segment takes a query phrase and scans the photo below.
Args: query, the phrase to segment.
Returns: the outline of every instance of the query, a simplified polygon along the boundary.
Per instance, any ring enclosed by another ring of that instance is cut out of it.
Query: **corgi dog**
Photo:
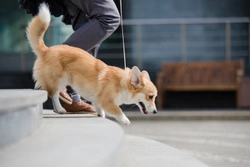
[[[79,48],[74,47],[62,44],[49,47],[46,46],[43,39],[44,35],[50,24],[51,16],[48,6],[44,3],[39,6],[39,14],[32,18],[26,29],[28,40],[32,49],[36,56],[36,58],[33,69],[33,77],[35,82],[35,88],[46,90],[49,96],[52,100],[53,108],[54,112],[61,114],[67,113],[66,111],[61,105],[59,99],[59,92],[67,85],[69,85],[81,96],[92,102],[93,106],[100,117],[105,117],[105,113],[113,117],[118,121],[127,125],[131,123],[122,111],[119,106],[123,104],[136,104],[144,114],[152,113],[156,114],[157,112],[155,101],[157,94],[157,90],[154,84],[151,82],[149,74],[145,71],[140,71],[138,67],[134,66],[131,70],[130,68],[122,69],[113,66],[109,66],[100,60],[95,58],[87,52]]]

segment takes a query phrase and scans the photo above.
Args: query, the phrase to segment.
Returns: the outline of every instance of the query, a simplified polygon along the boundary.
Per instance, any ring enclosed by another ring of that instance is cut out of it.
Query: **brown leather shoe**
[[[73,102],[71,105],[63,102],[61,104],[64,109],[68,112],[83,112],[92,113],[96,113],[96,112],[92,106],[88,104],[81,100],[82,101],[77,102]]]
[[[72,100],[70,96],[68,95],[66,87],[59,93],[59,99],[61,100],[65,103],[70,105],[71,103],[72,105]]]

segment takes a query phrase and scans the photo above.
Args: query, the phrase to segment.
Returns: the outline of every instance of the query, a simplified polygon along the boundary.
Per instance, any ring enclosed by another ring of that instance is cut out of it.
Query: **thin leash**
[[[123,26],[123,17],[122,4],[122,0],[120,0],[120,16],[121,14],[120,18],[121,17],[120,21],[122,34],[122,38],[123,52],[124,64],[124,68],[125,70],[127,66],[126,65],[126,60],[125,45],[124,33]]]

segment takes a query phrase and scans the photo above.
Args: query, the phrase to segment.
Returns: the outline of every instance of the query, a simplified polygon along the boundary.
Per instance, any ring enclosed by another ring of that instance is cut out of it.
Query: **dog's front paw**
[[[131,123],[129,119],[127,117],[127,119],[122,122],[126,125],[129,125]]]
[[[128,118],[124,115],[122,115],[119,121],[125,124],[125,125],[129,125],[131,123]]]
[[[67,111],[63,109],[61,110],[54,110],[56,109],[52,110],[56,113],[61,114],[65,114],[66,112]]]

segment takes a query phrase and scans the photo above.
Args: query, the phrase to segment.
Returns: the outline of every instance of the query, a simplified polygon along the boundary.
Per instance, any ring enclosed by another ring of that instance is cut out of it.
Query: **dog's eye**
[[[154,96],[149,96],[149,99],[153,99]]]

